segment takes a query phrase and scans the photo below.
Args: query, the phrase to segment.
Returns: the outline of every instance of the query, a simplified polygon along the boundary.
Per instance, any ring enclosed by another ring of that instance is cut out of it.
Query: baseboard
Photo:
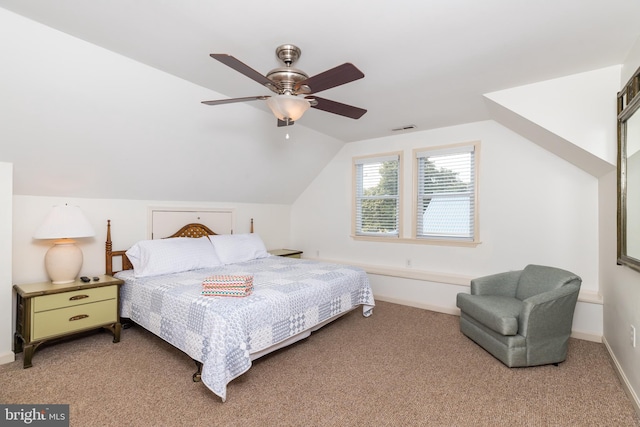
[[[0,353],[0,364],[4,364],[11,363],[15,361],[15,353],[12,351],[8,351]]]
[[[602,342],[603,337],[600,335],[572,330],[571,335],[572,339],[573,338],[589,341],[600,343]]]
[[[425,309],[431,311],[447,314],[459,316],[461,311],[457,308],[452,309],[450,308],[442,307],[419,303],[419,302],[405,300],[384,296],[379,296],[374,294],[375,300],[388,302],[418,308]]]
[[[377,300],[413,307],[446,314],[459,316],[461,311],[457,308],[452,308],[436,306],[422,303],[385,296],[375,295],[374,293],[374,298]],[[571,337],[578,339],[601,343],[602,341],[602,336],[594,334],[576,331],[572,331]]]
[[[633,389],[612,350],[607,341],[603,336],[602,341],[605,346],[610,357],[614,369],[620,380],[624,390],[627,395],[631,401],[637,414],[640,418],[640,400],[637,394]]]

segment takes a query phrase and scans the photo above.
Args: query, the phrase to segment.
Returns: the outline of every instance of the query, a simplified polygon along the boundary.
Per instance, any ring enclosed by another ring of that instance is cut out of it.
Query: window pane
[[[364,160],[359,160],[356,164],[356,235],[375,235],[398,236],[399,206],[398,172],[399,156],[394,156],[393,160],[370,159]]]
[[[418,188],[416,236],[423,237],[466,239],[474,239],[475,209],[475,164],[475,158],[474,147],[461,147],[457,149],[435,152],[431,154],[427,151],[418,154]]]
[[[436,196],[423,201],[423,214],[420,218],[421,224],[420,235],[447,236],[467,237],[471,235],[473,227],[471,212],[471,198],[468,196]]]

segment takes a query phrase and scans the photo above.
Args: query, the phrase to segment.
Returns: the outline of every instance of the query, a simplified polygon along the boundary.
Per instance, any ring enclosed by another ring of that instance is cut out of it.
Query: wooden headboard
[[[107,235],[105,245],[105,271],[107,275],[112,275],[118,271],[113,272],[113,258],[120,257],[122,264],[122,270],[128,270],[133,269],[133,266],[126,255],[126,250],[121,250],[113,251],[112,248],[110,220],[107,220]],[[195,223],[191,223],[184,226],[179,230],[167,238],[181,237],[196,238],[211,235],[215,235],[217,234],[203,224]],[[254,233],[253,221],[252,217],[250,227],[250,232]]]

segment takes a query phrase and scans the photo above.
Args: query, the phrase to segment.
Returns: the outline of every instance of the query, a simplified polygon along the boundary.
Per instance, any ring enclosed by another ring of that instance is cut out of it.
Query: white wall
[[[615,171],[600,179],[600,230],[601,236],[600,257],[602,290],[604,301],[603,324],[603,339],[624,377],[623,379],[635,397],[636,406],[640,405],[640,335],[640,273],[629,268],[616,265],[617,249],[616,218],[616,191],[617,179]],[[632,324],[636,326],[637,331],[638,347],[632,348],[630,341],[630,328]]]
[[[617,231],[616,233],[617,183],[616,173],[612,172],[600,179],[599,185],[600,203],[600,259],[602,292],[605,303],[604,308],[604,341],[610,351],[639,412],[640,406],[640,273],[629,268],[616,265]],[[621,88],[640,65],[640,38],[632,50],[622,69],[621,80]],[[630,325],[634,325],[637,331],[638,347],[632,348],[630,341]]]
[[[25,196],[15,195],[13,199],[13,283],[27,283],[48,280],[44,266],[44,255],[51,245],[49,241],[33,240],[32,235],[52,206],[66,203],[79,206],[92,224],[96,233],[96,237],[85,239],[78,239],[77,245],[83,250],[84,260],[81,275],[92,276],[105,273],[104,249],[107,219],[111,220],[111,234],[114,250],[126,249],[136,242],[148,238],[148,207],[227,208],[234,208],[234,233],[249,233],[251,217],[254,219],[254,231],[262,237],[268,249],[286,247],[289,243],[289,227],[290,207],[286,205],[226,203],[216,202],[178,202],[147,200],[97,199]]]
[[[583,278],[582,294],[588,295],[584,300],[597,302],[599,289],[598,270],[598,180],[592,176],[493,121],[487,121],[347,144],[292,206],[292,245],[305,251],[305,257],[316,257],[397,270],[402,274],[425,273],[423,278],[409,281],[385,276],[376,277],[373,282],[374,290],[378,296],[450,312],[455,310],[455,295],[462,289],[467,291],[468,278],[504,271],[521,269],[529,263],[557,266],[577,273]],[[479,185],[480,245],[474,248],[417,244],[356,241],[351,237],[352,157],[401,150],[405,157],[405,235],[410,234],[412,169],[411,149],[476,140],[481,141],[479,169]],[[574,331],[600,337],[602,332],[602,305],[585,302],[576,311]],[[443,279],[429,280],[436,272]],[[407,258],[411,260],[411,268],[406,267]]]
[[[12,351],[14,330],[12,320],[14,314],[12,302],[12,188],[13,177],[12,175],[13,169],[12,164],[8,163],[0,162],[0,364],[14,361],[15,357]]]

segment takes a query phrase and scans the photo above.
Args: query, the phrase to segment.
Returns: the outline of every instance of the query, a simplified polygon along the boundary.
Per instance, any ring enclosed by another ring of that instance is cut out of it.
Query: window
[[[400,237],[400,177],[399,173],[400,167],[400,154],[392,154],[377,157],[359,158],[354,159],[354,182],[355,188],[354,231],[356,236],[394,237]]]
[[[416,238],[430,239],[470,241],[476,241],[476,168],[477,144],[463,145],[421,150],[416,150],[417,168],[417,181]]]

